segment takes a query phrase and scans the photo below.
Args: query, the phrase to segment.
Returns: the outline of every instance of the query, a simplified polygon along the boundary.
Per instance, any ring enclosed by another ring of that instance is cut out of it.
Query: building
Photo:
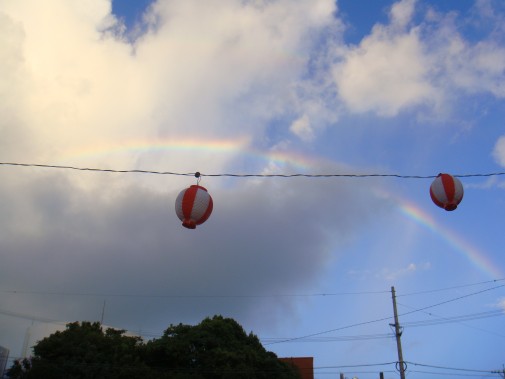
[[[0,346],[0,378],[2,378],[4,377],[4,373],[7,365],[9,354],[9,349]]]
[[[298,368],[302,379],[314,379],[313,357],[291,357],[287,358],[279,358],[281,361],[289,363]]]

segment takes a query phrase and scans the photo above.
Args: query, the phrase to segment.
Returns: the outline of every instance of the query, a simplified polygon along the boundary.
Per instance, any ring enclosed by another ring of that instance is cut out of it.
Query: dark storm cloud
[[[145,325],[192,321],[217,313],[230,314],[242,320],[257,319],[265,308],[270,308],[269,319],[293,300],[274,296],[294,294],[305,285],[315,281],[327,262],[339,256],[339,250],[368,216],[372,199],[344,180],[322,181],[303,179],[264,179],[257,182],[241,179],[234,188],[213,189],[209,178],[207,186],[215,202],[214,212],[208,221],[193,231],[182,227],[174,212],[176,192],[166,193],[153,192],[133,184],[119,191],[86,192],[74,185],[62,174],[43,174],[19,187],[2,195],[2,247],[4,258],[0,271],[2,289],[21,291],[17,294],[2,293],[13,310],[56,320],[99,319],[103,300],[107,302],[106,320],[109,324],[130,328]]]

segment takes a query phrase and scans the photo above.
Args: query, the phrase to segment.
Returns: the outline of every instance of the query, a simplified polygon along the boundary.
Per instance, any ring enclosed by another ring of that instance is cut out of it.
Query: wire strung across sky
[[[464,315],[461,315],[449,317],[438,317],[435,319],[423,320],[407,322],[403,322],[402,325],[404,327],[412,327],[429,326],[441,324],[454,323],[459,323],[464,321],[468,321],[486,318],[493,317],[501,317],[505,316],[504,310],[495,310]]]
[[[390,174],[373,173],[369,174],[357,174],[343,173],[339,174],[335,173],[325,174],[304,174],[300,173],[288,174],[236,174],[232,173],[208,174],[198,172],[194,173],[182,173],[166,171],[143,170],[135,169],[124,169],[126,170],[80,167],[60,165],[38,164],[28,163],[0,162],[0,166],[15,166],[41,168],[62,169],[67,170],[88,171],[110,173],[133,173],[180,176],[193,176],[197,177],[201,176],[210,177],[230,177],[243,178],[252,177],[275,178],[292,178],[296,177],[313,178],[330,178],[334,177],[353,178],[365,178],[380,177],[406,179],[432,179],[437,177],[437,175],[412,175]],[[505,175],[505,172],[494,172],[492,173],[456,174],[450,174],[454,177],[462,178],[477,177],[489,177]]]
[[[133,298],[179,298],[183,299],[220,298],[228,299],[239,298],[261,298],[318,297],[332,297],[387,294],[391,293],[391,289],[336,292],[308,293],[282,293],[260,294],[221,293],[215,294],[190,294],[160,293],[156,294],[150,293],[116,293],[94,292],[45,291],[41,290],[11,289],[0,289],[0,293],[15,295],[30,295],[53,296],[88,297],[99,297],[112,298],[116,297]],[[405,293],[397,293],[396,297],[402,297],[441,292],[469,287],[477,286],[505,281],[505,277],[491,280],[463,284],[455,286]],[[483,291],[489,290],[489,288]]]
[[[266,338],[262,339],[264,345],[269,345],[288,342],[326,342],[349,341],[368,339],[392,338],[392,334],[361,335],[349,336],[341,336],[321,337],[321,335],[331,332],[374,323],[391,319],[391,315],[383,318],[362,322],[308,335],[291,338]],[[478,373],[486,376],[501,375],[502,371],[492,370],[482,370],[463,368],[459,368],[425,364],[406,361],[408,365],[441,370],[447,370],[443,373],[439,373],[415,370],[408,370],[413,373],[413,372],[428,374],[444,374],[447,376],[470,376],[469,373]],[[498,285],[441,302],[401,314],[403,315],[410,314],[451,302],[479,294],[496,289],[504,287],[505,285]],[[317,369],[356,368],[391,365],[397,362],[388,362],[384,363],[363,364],[348,366],[335,366],[317,367]],[[495,280],[451,287],[453,289],[474,285],[505,280],[503,278]],[[13,312],[0,312],[3,314],[15,317],[23,317],[24,315],[17,314]],[[468,315],[454,318],[454,319],[463,318],[470,316],[478,316],[477,318],[488,315],[481,312],[480,314]],[[47,322],[50,320],[43,320]]]
[[[473,376],[477,374],[487,377],[503,373],[499,370],[485,370],[462,368],[449,367],[432,365],[410,362],[405,362],[409,365],[442,370],[444,372],[430,372],[414,370],[408,370],[412,373],[441,374],[451,376],[457,376],[461,377]],[[368,373],[377,373],[374,371],[363,371],[363,368],[381,367],[380,372],[395,373],[395,371],[381,368],[394,365],[398,362],[384,362],[382,363],[365,363],[350,365],[316,366],[312,368],[319,373],[317,375],[326,374],[334,374],[343,370],[341,369],[352,369],[353,374]],[[201,369],[201,371],[206,373],[235,374],[239,375],[245,373],[240,369],[233,369],[219,370],[210,367]],[[81,362],[83,363],[72,362],[68,367],[75,367],[98,368],[104,367],[104,364],[99,362]],[[177,368],[161,367],[157,368],[167,372],[178,371],[189,373],[193,372],[196,368],[192,367],[181,367]],[[119,366],[107,364],[107,368],[134,368],[133,366],[129,367],[124,365]],[[12,360],[20,360],[24,357],[11,357]],[[258,373],[268,374],[268,370],[263,371],[259,369]],[[359,368],[359,372],[354,370]],[[454,371],[453,373],[447,371]],[[473,373],[473,375],[468,374]]]
[[[460,289],[460,288],[476,286],[484,284],[497,283],[495,282],[505,281],[505,278],[498,278],[500,279],[496,279],[485,281],[483,281],[475,283],[465,284],[454,286],[448,287],[429,290],[420,291],[407,293],[396,294],[396,297],[408,296],[426,294],[437,292],[447,291],[455,289]]]
[[[252,297],[256,298],[277,297],[326,297],[348,295],[359,295],[382,294],[389,293],[389,290],[383,290],[352,292],[329,293],[307,294],[280,294],[258,295],[230,294],[208,295],[156,294],[139,294],[127,293],[117,294],[73,292],[30,291],[25,290],[0,290],[0,293],[16,295],[76,296],[107,297],[151,298],[178,298],[183,299],[194,298],[198,299],[203,298],[224,298],[222,299]],[[320,336],[331,332],[338,331],[354,327],[388,320],[392,317],[389,316],[381,318],[349,325],[303,336],[273,340],[266,344],[273,344],[298,341]],[[496,289],[505,287],[505,284],[490,287],[424,307],[415,309],[401,314],[401,316],[423,311],[438,306],[473,296]],[[500,282],[505,280],[505,278],[498,279],[454,286],[450,287],[404,294],[403,296],[430,293],[479,285]],[[456,320],[461,317],[470,319],[498,316],[501,311],[496,311],[491,314],[484,313],[460,316],[454,317],[454,321],[464,321],[462,320]],[[10,311],[4,310],[0,310],[0,314],[21,318],[40,319],[30,315],[25,315]],[[45,322],[56,322],[53,320],[39,319]]]
[[[302,336],[290,338],[269,343],[265,344],[267,345],[282,343],[291,342],[308,338],[319,336],[333,332],[355,327],[360,326],[376,323],[391,319],[391,315],[386,317],[380,318],[363,322],[356,323],[320,332],[310,334]],[[477,295],[489,291],[504,287],[505,285],[499,285],[493,287],[478,291],[454,298],[441,302],[420,308],[407,312],[400,314],[402,316],[418,312],[452,302],[465,298]]]
[[[442,366],[431,365],[418,363],[406,361],[407,364],[410,365],[422,367],[439,369],[455,371],[471,372],[478,373],[495,374],[499,372],[500,371],[494,370],[479,370],[475,369],[459,368],[450,367]]]
[[[424,307],[400,314],[400,316],[402,316],[422,311],[452,302],[480,294],[486,292],[505,287],[505,285],[499,285],[492,287],[488,288],[475,292],[464,295],[444,301]]]

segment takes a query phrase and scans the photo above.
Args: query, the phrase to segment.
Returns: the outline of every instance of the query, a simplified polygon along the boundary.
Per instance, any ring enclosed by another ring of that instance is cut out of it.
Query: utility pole
[[[397,345],[398,355],[399,360],[397,364],[397,369],[399,370],[401,379],[405,379],[405,364],[403,358],[401,343],[401,334],[402,334],[398,318],[396,302],[396,297],[394,285],[391,289],[393,305],[394,315],[394,319],[395,323],[390,325],[395,327],[395,333]]]

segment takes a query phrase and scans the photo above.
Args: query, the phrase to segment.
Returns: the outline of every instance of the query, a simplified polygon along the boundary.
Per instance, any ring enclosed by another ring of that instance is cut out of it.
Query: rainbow
[[[122,142],[96,144],[67,151],[62,157],[63,161],[74,159],[85,159],[93,157],[121,154],[142,153],[150,154],[160,152],[183,152],[229,154],[253,159],[253,161],[262,161],[268,164],[272,163],[283,166],[289,165],[294,168],[302,170],[314,169],[321,166],[323,160],[319,158],[312,158],[299,153],[277,150],[263,150],[252,148],[250,139],[246,138],[236,139],[200,139],[130,140]],[[464,256],[475,266],[494,280],[505,276],[491,261],[486,255],[453,231],[435,222],[433,218],[415,204],[393,195],[396,203],[401,214],[428,229],[432,232],[442,237],[447,243]],[[377,194],[381,197],[392,197],[377,190]],[[176,170],[177,168],[167,167],[167,170]]]
[[[402,200],[401,199],[399,209],[401,213],[418,224],[423,226],[441,237],[458,252],[465,256],[471,263],[487,275],[488,275],[493,279],[499,279],[504,277],[503,273],[494,265],[484,252],[480,251],[459,235],[453,231],[435,222],[433,218],[421,209],[412,203]]]
[[[205,153],[238,155],[270,163],[274,163],[280,165],[289,165],[295,168],[304,170],[316,166],[320,160],[312,159],[302,154],[298,153],[280,150],[263,150],[252,148],[248,138],[241,138],[237,139],[221,139],[211,140],[207,139],[201,140],[195,139],[131,140],[114,143],[99,143],[87,146],[71,149],[64,152],[61,157],[62,161],[67,161],[77,159],[81,160],[85,159],[115,155],[128,154],[151,154],[167,152],[184,152]],[[167,168],[167,170],[174,170],[177,168]]]

